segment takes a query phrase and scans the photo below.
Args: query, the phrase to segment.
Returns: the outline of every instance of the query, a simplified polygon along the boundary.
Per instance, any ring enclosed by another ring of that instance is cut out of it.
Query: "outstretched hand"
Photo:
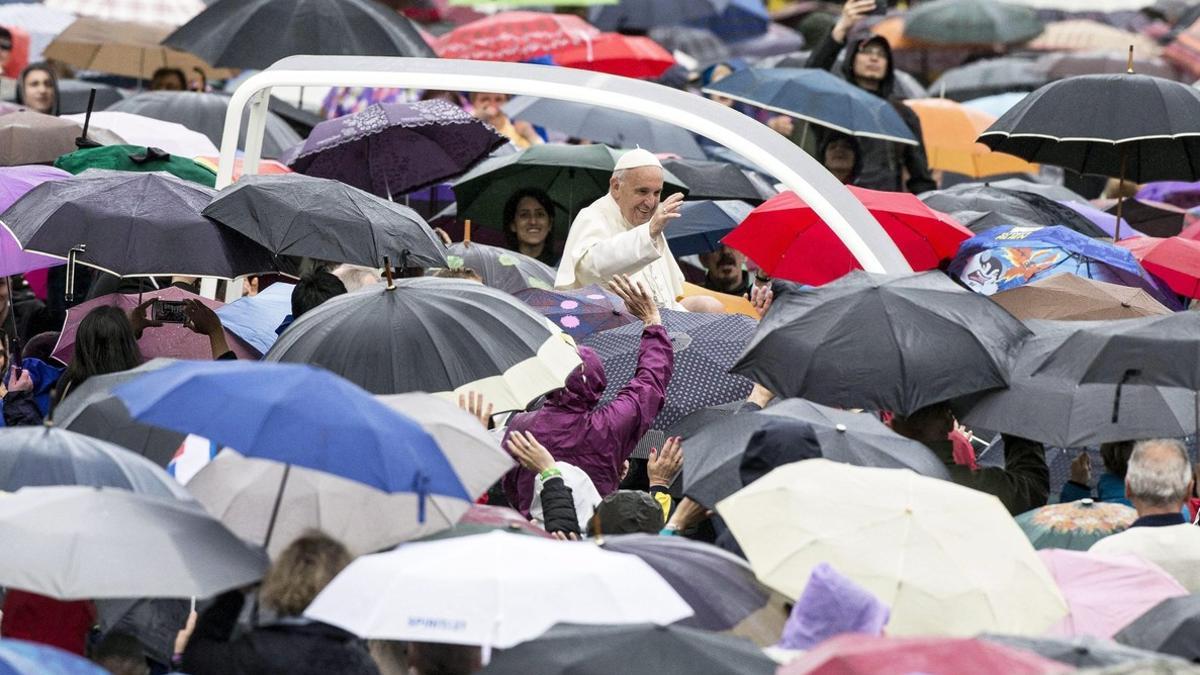
[[[160,327],[164,324],[160,321],[148,319],[146,315],[147,309],[157,300],[154,298],[150,298],[137,305],[129,314],[129,319],[132,325],[136,339],[141,339],[145,329],[149,327]]]
[[[682,193],[674,193],[661,202],[649,222],[650,237],[653,239],[657,238],[665,229],[670,221],[681,216],[679,209],[683,201],[683,197]]]
[[[750,290],[747,297],[753,306],[760,319],[764,316],[769,309],[774,299],[774,294],[772,288],[768,285],[754,285]]]
[[[490,403],[486,403],[483,395],[474,391],[469,391],[466,396],[459,394],[458,399],[458,407],[469,413],[474,417],[479,420],[485,429],[489,428],[494,409],[494,405]]]
[[[656,486],[669,487],[683,466],[683,455],[680,437],[669,437],[664,443],[662,449],[652,449],[648,461],[647,469],[650,487]]]
[[[832,36],[839,44],[845,44],[848,33],[866,16],[874,10],[877,3],[887,2],[885,0],[848,0],[843,6],[842,11],[832,30]]]
[[[536,474],[540,473],[555,466],[555,460],[544,446],[540,444],[534,436],[527,432],[516,431],[509,434],[506,444],[509,451],[522,467]]]
[[[622,299],[628,311],[648,325],[656,325],[661,323],[661,317],[658,308],[651,295],[640,282],[631,281],[627,276],[618,274],[614,276],[608,285],[612,292]]]

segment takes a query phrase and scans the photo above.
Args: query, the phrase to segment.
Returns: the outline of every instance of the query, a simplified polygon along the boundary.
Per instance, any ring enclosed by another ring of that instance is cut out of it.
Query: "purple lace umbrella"
[[[446,101],[435,100],[413,103],[373,104],[361,112],[337,118],[318,124],[304,143],[289,149],[280,160],[299,173],[338,180],[385,198],[391,198],[460,174],[507,141],[491,127]]]
[[[71,177],[70,173],[53,167],[38,165],[21,165],[23,166],[0,167],[0,214],[32,189],[43,182]],[[0,228],[0,276],[8,276],[51,267],[62,264],[62,260],[48,256],[23,251],[13,234],[6,228]]]

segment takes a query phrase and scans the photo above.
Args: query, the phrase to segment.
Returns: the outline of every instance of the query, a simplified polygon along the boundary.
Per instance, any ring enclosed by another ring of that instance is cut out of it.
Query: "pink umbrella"
[[[1158,603],[1169,598],[1188,595],[1188,591],[1179,582],[1158,566],[1132,554],[1105,555],[1058,549],[1042,549],[1038,554],[1053,576],[1068,604],[1070,614],[1049,631],[1049,635],[1068,636],[1088,635],[1108,639]]]
[[[157,357],[202,360],[212,360],[212,354],[209,341],[206,336],[195,333],[181,324],[168,323],[160,327],[147,328],[138,342],[143,357],[148,360]],[[76,332],[81,321],[92,310],[101,306],[115,306],[127,311],[136,307],[139,301],[139,294],[109,294],[87,301],[68,310],[65,324],[53,353],[53,357],[64,363],[69,363],[74,355]],[[224,303],[207,299],[175,287],[159,290],[149,291],[142,295],[142,301],[152,298],[175,301],[196,299],[215,310]],[[262,356],[239,338],[227,331],[226,335],[229,346],[239,359],[256,360]]]
[[[21,165],[23,166],[0,167],[0,214],[28,192],[43,182],[71,177],[70,173],[53,167],[37,165]],[[0,227],[0,276],[7,276],[52,267],[62,264],[62,260],[48,256],[24,252],[16,239],[8,229]]]

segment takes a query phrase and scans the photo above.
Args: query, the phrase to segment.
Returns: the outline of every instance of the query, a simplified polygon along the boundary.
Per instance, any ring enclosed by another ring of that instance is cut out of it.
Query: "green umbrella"
[[[616,162],[624,152],[604,145],[546,145],[535,146],[522,151],[485,160],[459,179],[453,187],[457,199],[459,220],[472,220],[475,224],[503,229],[503,208],[509,197],[520,189],[534,187],[545,190],[555,204],[555,235],[564,239],[576,213],[607,192],[610,177]],[[687,185],[665,170],[663,198],[675,192],[687,193]]]
[[[112,145],[100,147],[82,149],[60,156],[53,165],[75,175],[92,168],[132,172],[166,172],[184,180],[190,181],[209,187],[215,187],[216,174],[191,159],[167,154],[156,148],[130,145]]]
[[[1047,505],[1017,516],[1016,521],[1036,549],[1056,548],[1083,551],[1087,551],[1095,542],[1104,537],[1125,530],[1137,517],[1137,512],[1132,508],[1119,503],[1098,503],[1088,497],[1078,501]]]
[[[905,19],[904,37],[932,43],[969,45],[1015,44],[1029,41],[1042,33],[1044,26],[1032,8],[993,0],[936,0],[919,5],[908,13]]]

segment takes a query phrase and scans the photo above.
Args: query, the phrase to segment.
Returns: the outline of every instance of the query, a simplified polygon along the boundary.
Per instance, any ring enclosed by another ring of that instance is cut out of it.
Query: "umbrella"
[[[914,145],[919,144],[911,130],[888,101],[847,82],[823,70],[817,69],[774,68],[770,69],[743,69],[703,88],[702,93],[720,95],[748,104],[801,119],[848,134]]]
[[[1119,643],[1141,649],[1177,656],[1194,662],[1200,658],[1200,642],[1197,638],[1200,631],[1200,595],[1189,595],[1164,600],[1143,614],[1116,634],[1115,639]]]
[[[1200,390],[1200,351],[1195,336],[1200,333],[1200,312],[1178,312],[1168,315],[1108,322],[1099,325],[1085,327],[1071,333],[1034,371],[1034,376],[1049,375],[1069,378],[1079,383],[1140,384],[1184,388],[1194,391]]]
[[[14,234],[24,249],[63,258],[75,257],[79,263],[120,276],[211,276],[229,279],[239,276],[269,271],[275,268],[269,254],[251,240],[199,215],[215,194],[212,189],[160,173],[136,173],[91,169],[73,178],[40,184],[0,215],[0,220]]]
[[[293,174],[247,176],[219,192],[201,211],[203,215],[256,242],[277,256],[299,256],[371,267],[382,267],[387,259],[402,266],[439,266],[445,264],[445,247],[422,218],[409,208],[380,198],[336,180]]]
[[[693,26],[675,25],[660,25],[649,30],[649,37],[657,43],[673,53],[680,53],[694,60],[697,68],[729,60],[732,54],[726,42],[709,30]],[[668,0],[667,4],[659,0],[635,0],[647,4],[653,3],[656,8],[689,0]],[[710,0],[703,0],[699,3],[689,3],[695,6],[701,6]]]
[[[158,148],[172,155],[182,158],[189,158],[206,155],[219,155],[219,150],[207,136],[177,123],[129,113],[99,110],[92,112],[90,119],[91,124],[110,130],[120,136],[130,145]],[[86,114],[65,115],[62,117],[82,124],[87,118]]]
[[[266,356],[266,360],[307,363],[327,368],[376,394],[412,392],[481,392],[499,411],[524,409],[534,398],[564,385],[567,375],[581,363],[576,352],[543,316],[504,292],[469,281],[454,279],[419,278],[399,281],[387,287],[377,286],[333,299],[305,314],[285,331]]]
[[[692,610],[650,566],[635,556],[606,551],[589,542],[561,542],[500,532],[405,545],[392,551],[359,557],[330,582],[305,611],[306,617],[337,626],[365,638],[478,645],[507,648],[539,636],[556,623],[617,624],[642,623],[669,624],[692,615]],[[569,597],[572,602],[530,602],[531,597]]]
[[[584,43],[563,47],[552,51],[550,55],[555,63],[561,66],[619,75],[627,77],[652,79],[660,76],[675,63],[674,56],[648,37],[622,35],[617,33],[603,33],[593,39],[589,35]]]
[[[1038,167],[1013,156],[993,152],[986,146],[976,142],[978,135],[992,124],[996,118],[985,113],[947,99],[926,98],[904,101],[920,118],[923,142],[931,169],[947,171],[976,178],[1000,174],[1021,173],[1037,174]]]
[[[949,480],[949,475],[943,463],[926,446],[894,433],[873,415],[830,408],[801,399],[787,399],[758,412],[736,412],[714,420],[686,438],[684,460],[684,493],[709,508],[738,490],[766,466],[817,457],[862,466],[909,468],[924,475]],[[753,458],[747,455],[748,444],[757,435],[760,446]],[[778,448],[786,448],[790,451],[784,456],[776,456]]]
[[[911,638],[882,637],[850,634],[832,638],[778,670],[779,675],[863,675],[882,672],[910,673],[919,672],[928,675],[952,675],[968,672],[984,675],[1036,675],[1071,672],[1066,666],[1019,649],[1007,647],[979,639]]]
[[[674,255],[683,256],[707,253],[722,248],[721,239],[731,232],[755,210],[748,203],[738,200],[722,200],[718,201],[702,200],[684,202],[679,211],[680,217],[666,232],[667,241]]]
[[[991,0],[934,0],[915,7],[905,17],[904,34],[906,38],[937,44],[993,45],[1023,43],[1041,34],[1044,27],[1034,11],[1028,8]]]
[[[85,148],[60,156],[53,165],[76,176],[88,169],[103,169],[130,172],[163,172],[211,188],[215,185],[215,175],[192,160],[162,152],[160,148],[130,145],[112,145],[94,148]]]
[[[798,597],[816,564],[827,562],[892,608],[887,634],[972,635],[985,630],[1038,635],[1064,616],[1067,608],[1053,580],[1022,533],[997,498],[951,482],[928,478],[910,471],[852,466],[819,458],[780,466],[716,506],[761,581],[790,597]],[[824,515],[819,519],[810,518],[815,509]]]
[[[108,671],[77,655],[48,645],[8,637],[0,645],[0,667],[7,673],[13,675],[108,675]]]
[[[640,147],[654,152],[675,154],[686,158],[703,159],[706,155],[694,136],[687,130],[670,123],[653,120],[634,111],[626,111],[580,103],[528,96],[517,96],[503,106],[506,114],[511,118],[565,133],[570,136],[618,147]]]
[[[71,177],[69,173],[56,168],[34,165],[26,166],[0,167],[0,214],[33,188],[45,182]],[[7,276],[55,266],[62,263],[58,259],[33,253],[27,253],[22,250],[18,241],[8,230],[0,232],[0,275]]]
[[[759,0],[729,0],[723,10],[711,15],[691,21],[691,25],[709,30],[723,40],[732,43],[754,38],[766,33],[771,22],[763,3]]]
[[[168,46],[195,54],[215,66],[263,69],[285,57],[298,54],[336,55],[410,56],[424,57],[433,56],[433,50],[428,46],[408,19],[372,0],[250,0],[246,2],[213,4],[162,41]]]
[[[988,299],[965,290],[938,272],[898,276],[853,272],[821,288],[779,295],[760,325],[754,339],[733,369],[784,397],[802,397],[828,405],[891,410],[903,415],[954,397],[1006,385],[1020,344],[1030,334],[1021,323]]]
[[[291,169],[275,160],[261,159],[256,175],[269,175],[294,173]],[[219,156],[195,156],[194,161],[199,165],[209,170],[215,177],[218,172],[219,162]],[[240,157],[235,159],[232,180],[235,182],[241,178],[244,164],[244,160]]]
[[[1145,270],[1164,282],[1172,291],[1183,296],[1193,298],[1200,297],[1200,241],[1174,236],[1163,239],[1152,237],[1140,237],[1123,240],[1118,244],[1132,251]]]
[[[1011,647],[1042,656],[1076,668],[1096,668],[1126,664],[1134,664],[1164,657],[1153,652],[1124,646],[1110,640],[1104,640],[1088,636],[1082,636],[1070,638],[1052,637],[1034,637],[985,634],[980,639]]]
[[[143,0],[107,0],[100,2],[93,0],[45,0],[46,6],[84,16],[99,18],[112,21],[137,21],[174,26],[181,25],[205,9],[205,2],[201,0],[158,0],[148,3]]]
[[[731,6],[733,0],[621,0],[616,4],[593,7],[589,14],[589,21],[602,30],[645,31],[658,27],[670,27],[682,22],[699,21],[715,18]]]
[[[1090,635],[1102,638],[1109,638],[1158,603],[1169,598],[1187,596],[1188,592],[1180,583],[1158,566],[1132,554],[1109,555],[1062,550],[1041,550],[1039,555],[1061,590],[1069,608],[1069,615],[1048,632],[1053,635]]]
[[[754,333],[756,321],[742,315],[677,312],[663,309],[662,322],[674,346],[674,368],[666,393],[666,399],[661,411],[651,424],[652,429],[666,429],[689,413],[708,406],[746,398],[753,385],[744,376],[727,373]],[[613,400],[636,373],[643,329],[641,323],[635,322],[588,336],[582,343],[595,350],[603,363],[607,384],[601,400],[602,404]]]
[[[523,188],[536,185],[546,191],[556,205],[554,221],[556,237],[564,240],[575,214],[590,203],[608,193],[612,170],[622,153],[603,145],[572,146],[543,144],[512,154],[494,157],[481,163],[458,179],[454,186],[460,220],[467,219],[495,228],[502,228],[507,225],[501,222],[504,205],[512,194]],[[676,192],[686,192],[686,188],[680,180],[664,170],[663,199]]]
[[[1181,30],[1163,51],[1163,57],[1177,68],[1181,74],[1194,78],[1200,75],[1200,29],[1194,20],[1191,25]]]
[[[806,44],[803,34],[781,23],[773,22],[767,26],[767,31],[761,35],[736,42],[730,46],[736,56],[748,59],[762,59],[796,52],[805,48]]]
[[[560,626],[552,629],[539,638],[502,651],[480,672],[484,675],[522,675],[535,672],[547,675],[564,675],[582,672],[632,673],[637,672],[689,672],[710,675],[772,675],[778,665],[752,645],[740,640],[676,624],[668,626],[640,625],[618,626]]]
[[[1158,203],[1139,198],[1124,200],[1103,199],[1094,201],[1094,205],[1115,216],[1118,202],[1122,204],[1122,230],[1131,225],[1138,227],[1132,234],[1126,233],[1126,237],[1140,233],[1158,237],[1170,237],[1181,233],[1187,216],[1186,211],[1179,207],[1163,203]]]
[[[512,508],[477,503],[472,505],[459,521],[459,525],[485,527],[493,529],[503,529],[511,532],[537,536],[541,538],[553,538],[548,533]]]
[[[1034,319],[1068,321],[1088,321],[1121,319],[1170,314],[1169,310],[1142,289],[1099,281],[1071,274],[1059,274],[1040,279],[1028,284],[994,294],[992,299],[1022,321]]]
[[[1048,79],[1055,80],[1079,75],[1098,74],[1116,74],[1125,72],[1128,67],[1127,55],[1121,52],[1132,42],[1127,39],[1121,46],[1093,51],[1061,52],[1053,52],[1039,59],[1039,64],[1045,71]],[[1176,71],[1171,65],[1159,58],[1137,58],[1134,62],[1134,70],[1140,73],[1168,79],[1176,79]],[[1137,50],[1137,54],[1146,55],[1154,52]]]
[[[1067,205],[1061,204],[1045,196],[1022,189],[1004,188],[991,184],[963,183],[950,188],[923,193],[920,197],[929,207],[941,212],[954,215],[964,212],[985,213],[994,212],[1003,216],[1019,219],[1037,225],[1055,226],[1059,225],[1091,237],[1109,237],[1107,232]]]
[[[217,521],[189,503],[109,488],[61,486],[23,489],[0,497],[0,531],[6,544],[0,552],[0,584],[60,599],[153,597],[164,598],[207,597],[260,580],[266,568],[265,556],[245,545]]]
[[[450,245],[447,250],[447,265],[453,269],[465,267],[473,270],[481,276],[485,285],[513,294],[529,288],[548,290],[553,289],[555,278],[555,270],[538,260],[514,251],[498,247],[470,242],[461,242]]]
[[[289,283],[276,282],[252,296],[245,296],[217,308],[216,312],[227,332],[230,332],[262,354],[267,353],[278,337],[277,329],[291,312],[291,296],[295,286]]]
[[[1137,518],[1136,510],[1119,503],[1096,503],[1090,497],[1078,501],[1046,505],[1017,516],[1016,521],[1036,549],[1062,549],[1076,551],[1086,551],[1097,541],[1104,537],[1126,530]]]
[[[74,151],[76,139],[82,136],[83,130],[81,125],[71,120],[59,118],[28,110],[21,110],[0,115],[0,166],[11,166],[25,164],[41,164],[53,162],[60,155]],[[102,128],[90,127],[88,138],[104,145],[124,143],[122,138]]]
[[[662,162],[664,168],[688,186],[688,200],[741,200],[751,204],[757,205],[776,194],[774,188],[758,174],[725,162],[687,159],[667,159]]]
[[[77,20],[55,38],[45,49],[44,56],[64,63],[80,70],[93,71],[148,81],[159,68],[176,68],[188,75],[198,69],[209,79],[220,80],[230,77],[233,71],[226,69],[215,69],[197,56],[159,44],[171,33],[171,25],[178,26],[182,21],[169,25],[165,22],[147,22],[146,16],[135,16],[118,20],[88,16]],[[114,3],[84,3],[80,4],[102,5]]]
[[[985,182],[987,186],[1009,190],[1035,194],[1059,202],[1070,202],[1074,204],[1087,204],[1088,200],[1081,195],[1063,186],[1059,185],[1038,182],[1020,178],[1007,178],[1002,180]]]
[[[1141,185],[1135,197],[1137,201],[1159,202],[1185,209],[1192,209],[1200,205],[1200,182],[1168,181],[1159,181]]]
[[[806,284],[819,285],[832,281],[861,266],[855,257],[828,225],[795,193],[788,191],[779,194],[758,207],[732,232],[723,239],[723,243],[744,253],[768,275]],[[870,190],[850,185],[849,189],[880,223],[915,271],[935,270],[942,261],[953,257],[961,243],[971,238],[972,232],[910,194]]]
[[[1028,44],[1027,48],[1041,51],[1075,53],[1091,51],[1108,50],[1112,52],[1123,52],[1133,47],[1136,54],[1144,58],[1158,56],[1162,49],[1156,40],[1142,33],[1128,31],[1105,23],[1084,18],[1048,22],[1043,32]],[[1092,71],[1122,73],[1126,71],[1124,54],[1120,54],[1106,71]],[[1163,64],[1169,74],[1161,75],[1174,79],[1173,72]],[[1075,75],[1087,73],[1071,73]]]
[[[960,101],[966,101],[994,95],[1006,95],[1024,98],[1012,92],[1031,92],[1047,82],[1046,73],[1036,61],[1017,57],[1003,57],[977,61],[947,70],[928,87],[930,95]]]
[[[315,127],[303,144],[290,149],[282,159],[298,173],[337,180],[387,199],[458,175],[508,141],[492,128],[449,102],[436,100],[411,103],[386,103],[374,104],[359,112],[322,122]]]
[[[1117,232],[1117,220],[1116,216],[1100,210],[1088,203],[1083,203],[1071,200],[1060,203],[1086,218],[1106,233],[1105,239],[1115,239]],[[1121,217],[1121,233],[1125,238],[1145,236],[1142,232],[1130,226],[1128,219]]]
[[[1178,308],[1180,303],[1139,265],[1133,255],[1121,247],[1082,235],[1064,227],[998,227],[985,231],[962,244],[948,271],[972,290],[987,295],[1015,288],[1046,277],[1066,273],[1141,289],[1169,308]]]
[[[1024,98],[1026,93],[1019,91],[1010,93],[1000,93],[962,101],[964,105],[985,112],[994,117],[1000,117]],[[1030,91],[1045,82],[1041,82],[1031,86]]]
[[[213,93],[165,91],[152,91],[140,93],[115,103],[106,109],[111,112],[124,112],[180,124],[207,137],[215,145],[221,145],[229,99],[224,95]],[[283,119],[273,112],[268,112],[263,139],[262,153],[267,157],[277,157],[287,149],[299,143],[301,139]],[[237,147],[244,147],[249,113],[248,107],[243,116]],[[254,45],[272,42],[261,40],[246,40],[247,44]],[[277,34],[277,27],[266,34]],[[243,7],[245,3],[238,3],[237,7]]]
[[[599,31],[587,22],[574,15],[524,11],[505,11],[458,27],[436,39],[432,47],[440,57],[498,61],[523,61],[565,47],[584,43],[587,38],[599,35]]]
[[[90,106],[93,110],[105,109],[128,96],[126,92],[113,86],[97,82],[74,79],[60,79],[58,83],[59,93],[59,115],[67,115],[87,113],[93,90],[96,92],[94,105]],[[97,136],[94,140],[100,140],[102,136]]]
[[[628,313],[621,299],[596,285],[591,285],[573,290],[557,290],[530,288],[516,292],[516,297],[549,319],[577,341],[593,334],[638,321],[634,316]]]

